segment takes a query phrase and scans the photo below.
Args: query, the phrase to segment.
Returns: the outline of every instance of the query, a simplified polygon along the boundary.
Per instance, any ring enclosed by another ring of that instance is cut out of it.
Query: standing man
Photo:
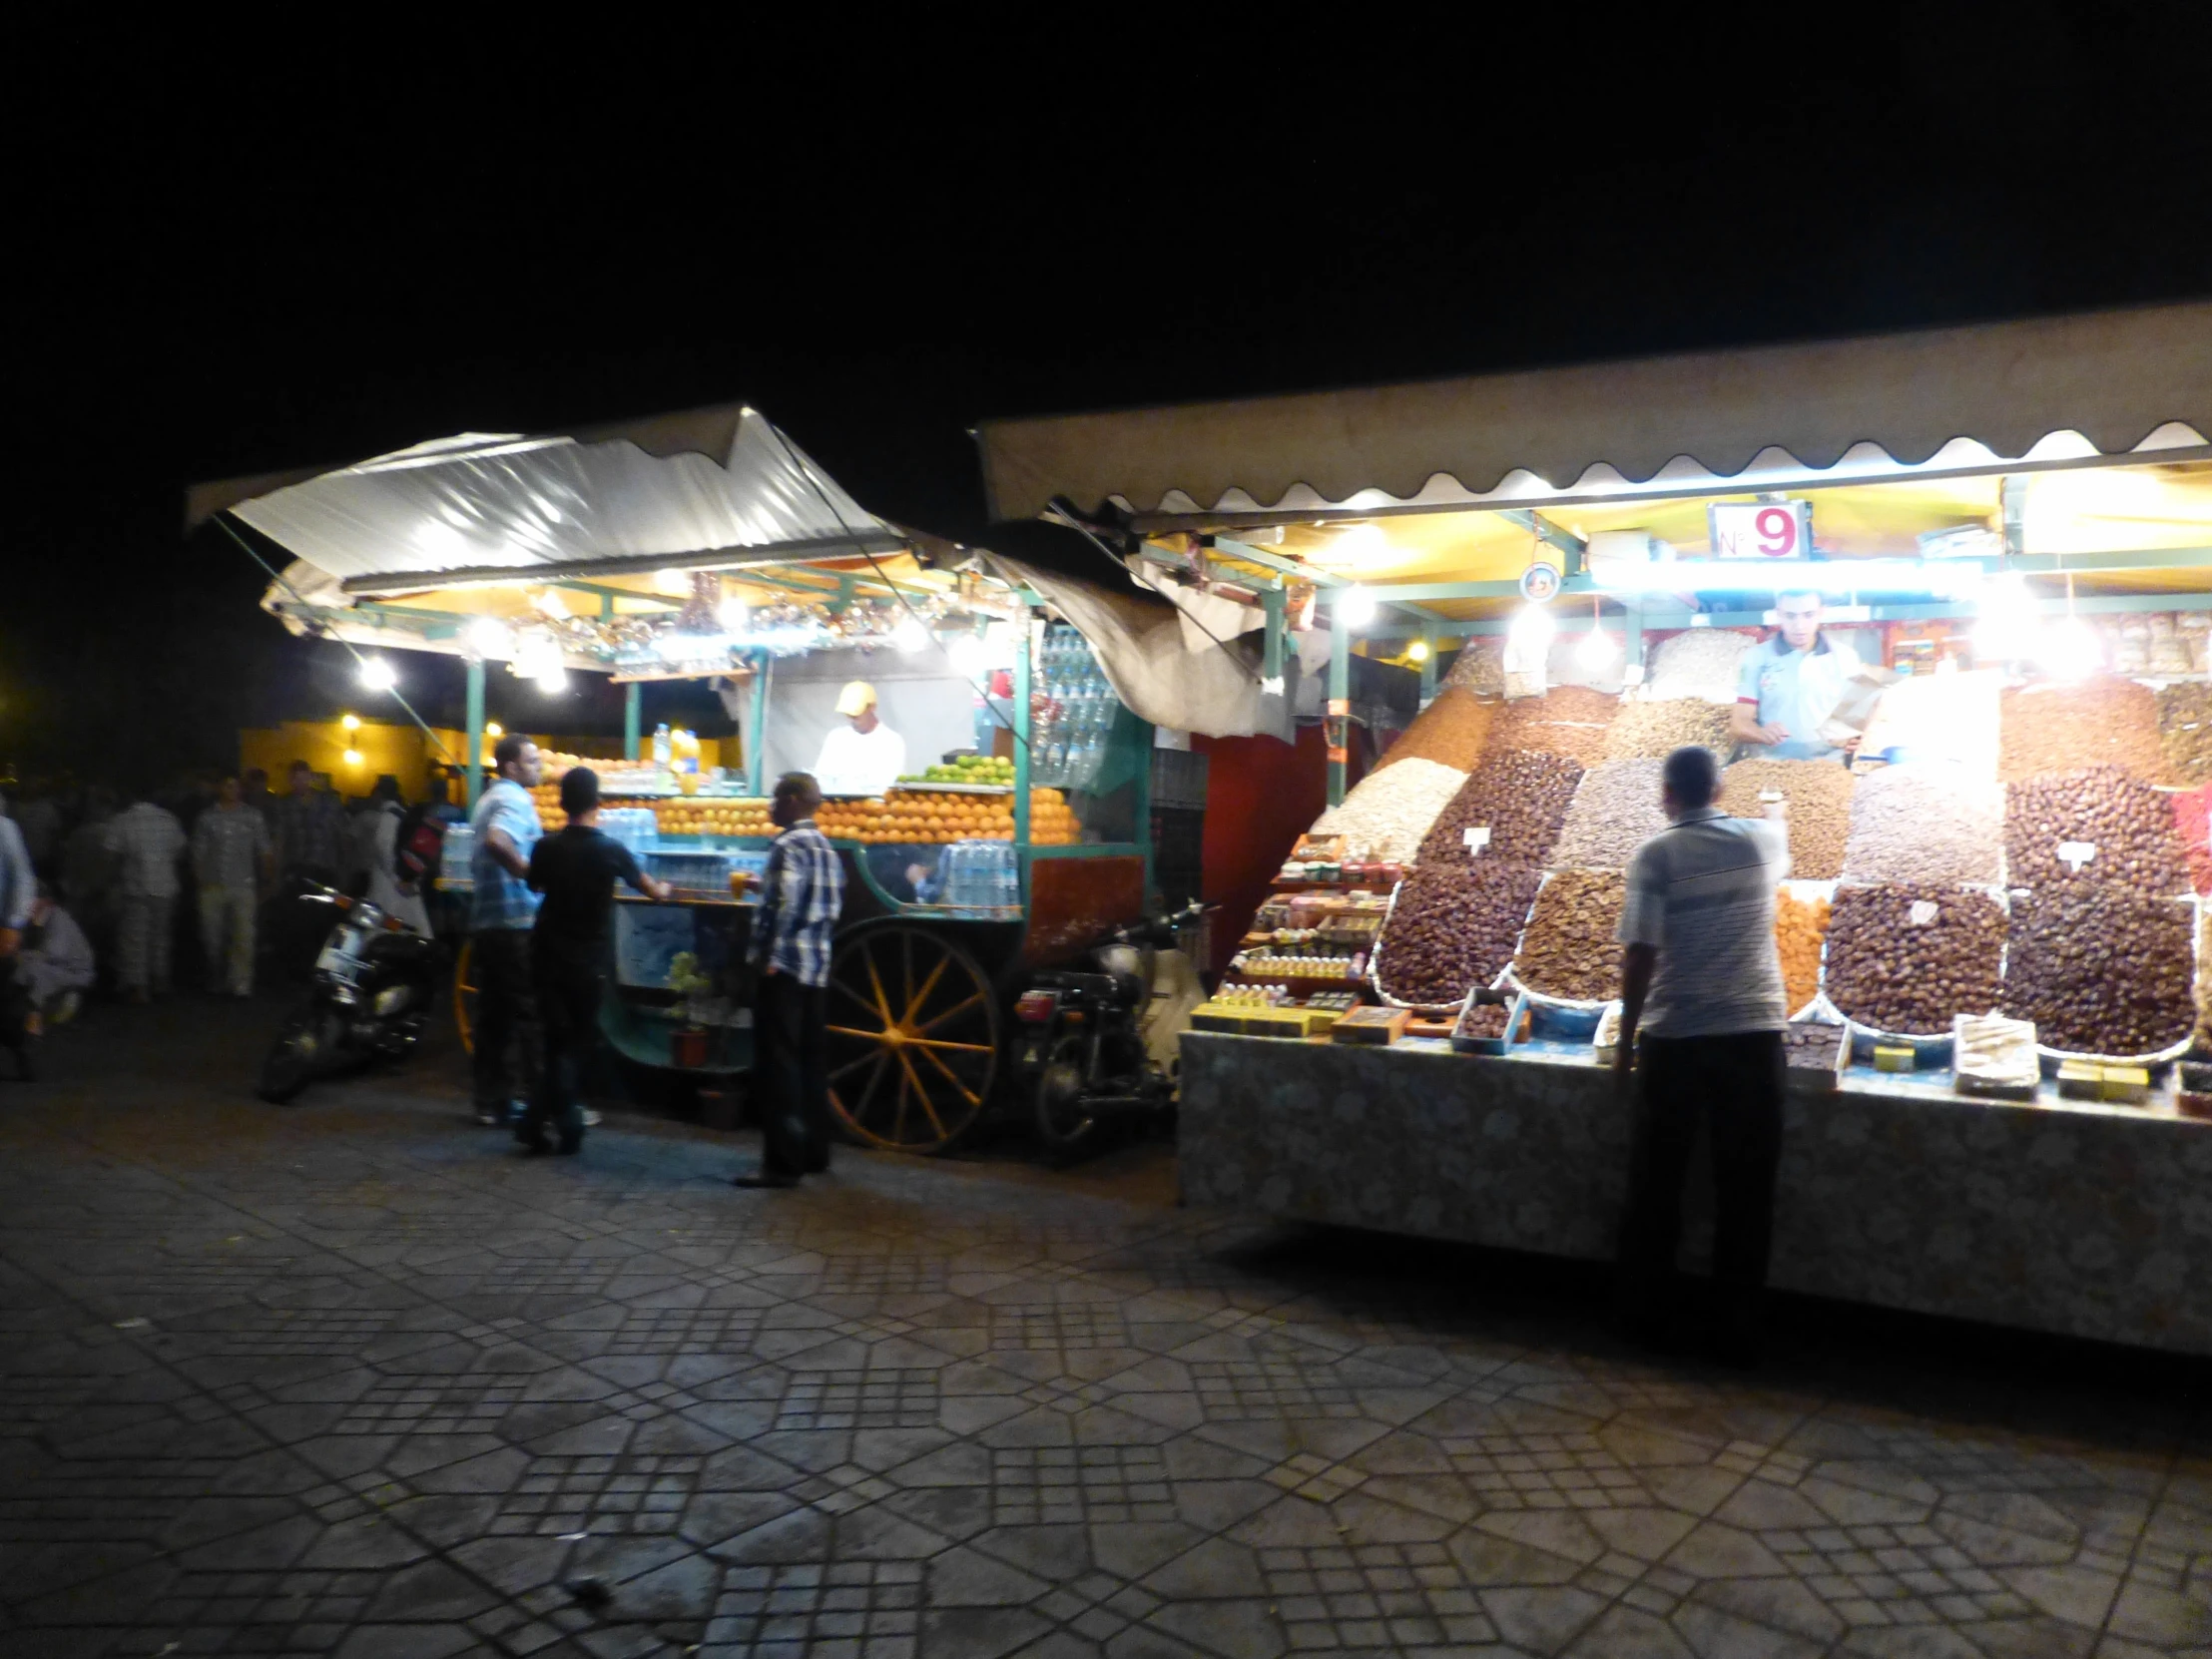
[[[1776,594],[1779,633],[1744,655],[1739,670],[1738,700],[1733,710],[1731,735],[1738,743],[1764,750],[1763,759],[1842,759],[1847,749],[1829,745],[1819,734],[1860,665],[1850,646],[1823,633],[1824,600],[1817,589]]]
[[[1655,1342],[1668,1336],[1684,1177],[1699,1121],[1709,1127],[1716,1205],[1713,1271],[1720,1355],[1735,1364],[1756,1363],[1758,1305],[1768,1267],[1784,1093],[1784,988],[1775,937],[1775,888],[1789,869],[1787,832],[1778,804],[1765,822],[1730,818],[1711,805],[1719,787],[1719,767],[1710,749],[1695,745],[1674,750],[1663,763],[1662,806],[1672,826],[1640,845],[1629,864],[1619,938],[1625,947],[1617,1079],[1622,1095],[1635,1095],[1627,1212],[1621,1233],[1618,1287],[1624,1316],[1636,1337]]]
[[[811,774],[791,773],[778,780],[770,814],[781,832],[768,853],[750,951],[757,974],[755,1075],[760,1092],[764,1152],[758,1170],[734,1178],[740,1188],[795,1187],[804,1173],[821,1173],[829,1168],[830,1126],[828,1093],[826,1023],[831,939],[841,907],[844,875],[836,851],[814,824],[823,794]]]
[[[879,796],[905,772],[906,752],[903,739],[879,719],[876,690],[867,682],[853,681],[841,688],[834,710],[847,724],[832,729],[825,738],[817,763],[818,789],[840,795]]]
[[[272,902],[277,908],[270,932],[278,961],[285,972],[302,976],[317,951],[326,927],[326,913],[318,906],[296,902],[303,883],[335,887],[339,878],[342,814],[334,795],[314,789],[314,774],[305,760],[294,760],[287,769],[287,793],[275,799],[270,816],[279,881]]]
[[[543,896],[531,936],[532,973],[544,1043],[537,1090],[514,1134],[527,1149],[543,1153],[548,1123],[557,1135],[560,1154],[578,1152],[587,1120],[577,1100],[583,1064],[596,1039],[612,919],[614,882],[619,878],[655,901],[666,901],[672,888],[640,871],[630,848],[598,830],[599,779],[592,769],[574,766],[561,778],[560,797],[567,828],[537,841],[529,862],[529,885]]]
[[[473,1063],[473,1094],[477,1123],[488,1127],[507,1123],[516,1112],[518,1084],[527,1090],[538,1063],[540,1043],[531,979],[530,938],[540,900],[529,884],[530,858],[542,831],[531,791],[542,777],[539,747],[522,735],[505,735],[493,751],[497,777],[480,798],[470,820],[476,835],[472,852],[471,951],[478,991]]]
[[[256,923],[260,889],[271,877],[273,841],[263,817],[244,802],[241,780],[227,775],[220,783],[216,803],[199,816],[192,832],[193,861],[199,884],[200,921],[212,995],[224,992],[242,1000],[252,995],[256,954]]]
[[[16,822],[0,812],[0,1044],[14,1049],[20,1076],[29,1081],[34,1067],[28,1046],[30,998],[18,979],[19,957],[38,895],[38,883],[29,853]]]
[[[133,804],[108,825],[107,845],[120,859],[120,906],[118,952],[118,985],[127,999],[142,1004],[170,990],[175,901],[181,888],[179,859],[187,849],[186,835],[176,816],[152,801],[150,790],[133,791]]]

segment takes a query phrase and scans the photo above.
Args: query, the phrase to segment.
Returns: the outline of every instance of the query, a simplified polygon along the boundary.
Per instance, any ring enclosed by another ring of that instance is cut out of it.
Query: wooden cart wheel
[[[472,942],[464,940],[455,958],[453,977],[453,1009],[458,1032],[464,1051],[472,1054],[477,992],[473,971]]]
[[[832,1109],[849,1135],[872,1146],[927,1155],[948,1151],[979,1119],[996,1075],[1002,1018],[993,984],[973,958],[943,933],[905,923],[859,930],[838,943],[832,959],[828,1000],[829,1076]]]

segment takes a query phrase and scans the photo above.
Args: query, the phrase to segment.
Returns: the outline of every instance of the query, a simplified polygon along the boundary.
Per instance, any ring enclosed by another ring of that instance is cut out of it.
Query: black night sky
[[[38,465],[17,476],[0,619],[0,763],[85,774],[221,762],[240,723],[320,715],[352,700],[335,648],[294,644],[254,608],[264,579],[220,533],[179,534],[188,481],[370,454],[463,429],[530,431],[743,397],[765,410],[874,511],[948,534],[982,534],[979,474],[967,428],[977,417],[1276,390],[2072,309],[2212,293],[2212,123],[2204,117],[2205,7],[2044,2],[1943,21],[1878,7],[1749,31],[1723,9],[1658,8],[1626,25],[1595,9],[1517,32],[1480,10],[1416,24],[1349,13],[1254,15],[1266,41],[1114,13],[959,37],[949,13],[830,18],[823,31],[617,42],[541,13],[528,42],[406,39],[307,49],[279,68],[218,44],[110,70],[98,41],[62,42],[87,91],[16,162],[27,178],[17,255],[36,275],[14,345],[45,427]],[[459,672],[407,659],[434,717]],[[494,675],[494,715],[529,716],[532,695]],[[566,731],[615,716],[580,693]]]

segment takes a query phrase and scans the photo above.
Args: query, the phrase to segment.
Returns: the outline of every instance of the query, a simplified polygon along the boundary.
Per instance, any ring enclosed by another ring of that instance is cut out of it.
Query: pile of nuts
[[[1879,1031],[1912,1035],[1937,1035],[1949,1032],[1954,1013],[1984,1014],[1997,1006],[2001,992],[2000,962],[2006,939],[2006,914],[1988,894],[1934,884],[1892,883],[1838,888],[1828,937],[1825,987],[1829,1000],[1849,1019]],[[1915,922],[1915,905],[1927,920]]]
[[[1625,703],[1606,735],[1605,754],[1607,759],[1661,758],[1680,746],[1703,745],[1713,750],[1716,760],[1724,763],[1734,747],[1730,736],[1731,708],[1695,698]]]
[[[1487,859],[1439,861],[1416,869],[1399,887],[1392,912],[1380,940],[1377,963],[1379,983],[1385,994],[1403,1003],[1434,1006],[1459,1002],[1471,987],[1489,985],[1509,961],[1542,877],[1532,866]]]
[[[1459,1023],[1456,1035],[1473,1038],[1501,1039],[1506,1035],[1512,1007],[1505,1003],[1478,1003],[1468,1007]]]
[[[1555,872],[1539,891],[1519,950],[1514,957],[1515,975],[1524,986],[1541,995],[1577,1001],[1603,1001],[1620,994],[1622,948],[1616,938],[1625,896],[1625,881],[1619,872],[1568,869]]]
[[[2077,842],[2094,846],[2094,855],[2080,866],[2080,879],[2095,883],[2124,885],[2155,897],[2187,892],[2190,882],[2170,798],[2108,764],[2006,786],[2005,837],[2007,880],[2011,885],[2036,887],[2075,879],[2057,849],[2062,843]]]
[[[1653,655],[1648,682],[1649,695],[1661,699],[1694,698],[1729,706],[1737,699],[1742,656],[1757,644],[1756,636],[1741,631],[1708,628],[1682,631],[1660,644]]]
[[[2154,694],[2160,741],[2171,781],[2196,784],[2212,778],[2212,686],[2200,681],[2176,682],[2159,688]]]
[[[1834,1072],[1845,1033],[1843,1026],[1806,1022],[1787,1025],[1783,1032],[1786,1064],[1792,1068]]]
[[[2169,1048],[2191,1035],[2197,1015],[2193,994],[2191,906],[2109,884],[2070,882],[2015,898],[2003,1003],[2005,1013],[2034,1022],[2040,1045],[2065,1051],[2122,1058],[2141,1056]]]
[[[1833,761],[1789,760],[1746,760],[1725,768],[1718,806],[1732,816],[1756,820],[1764,815],[1763,794],[1779,791],[1786,803],[1792,877],[1825,881],[1841,876],[1850,830],[1856,778],[1847,768]]]
[[[1558,865],[1585,868],[1623,868],[1642,841],[1668,828],[1660,802],[1662,760],[1645,759],[1604,762],[1585,773],[1572,800],[1550,860]]]
[[[1776,893],[1776,941],[1784,980],[1786,1008],[1793,1016],[1813,1001],[1819,990],[1823,943],[1833,915],[1831,902],[1822,896],[1803,901],[1786,890]]]
[[[1448,687],[1407,727],[1379,763],[1377,771],[1409,759],[1426,759],[1466,773],[1473,769],[1483,753],[1497,705],[1478,701],[1469,691]]]
[[[1973,780],[1955,766],[1908,764],[1884,768],[1860,779],[1853,798],[1844,873],[1847,878],[1873,882],[1918,879],[1940,883],[1998,883],[2003,836],[2003,797],[1998,785]]]
[[[1466,860],[1464,830],[1487,826],[1491,836],[1478,857],[1536,864],[1547,862],[1583,771],[1579,764],[1558,755],[1499,749],[1487,757],[1435,819],[1418,847],[1418,862]]]
[[[1338,806],[1325,812],[1312,828],[1312,834],[1344,834],[1349,848],[1364,850],[1371,859],[1385,862],[1407,862],[1438,815],[1467,781],[1463,773],[1427,760],[1415,759],[1368,775]]]
[[[1522,699],[1506,703],[1489,738],[1494,748],[1533,751],[1564,756],[1586,767],[1605,757],[1607,733],[1623,707],[1618,697],[1580,687],[1556,687],[1543,697]]]
[[[1505,684],[1503,667],[1504,639],[1495,636],[1469,638],[1453,660],[1444,680],[1445,686],[1464,689],[1481,698],[1497,698],[1503,696]]]
[[[1999,777],[2007,783],[2109,763],[2144,781],[2167,782],[2167,754],[2161,740],[2158,709],[2151,690],[2133,681],[2114,677],[2101,677],[2075,686],[2047,685],[2008,689],[2001,695]]]

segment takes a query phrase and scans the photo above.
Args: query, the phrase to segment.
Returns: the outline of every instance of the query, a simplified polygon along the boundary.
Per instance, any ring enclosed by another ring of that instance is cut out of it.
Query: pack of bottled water
[[[1049,629],[1039,654],[1042,687],[1047,702],[1047,715],[1034,735],[1036,783],[1073,790],[1087,790],[1097,779],[1120,703],[1083,635],[1063,624]]]
[[[439,886],[449,890],[466,889],[473,885],[472,859],[476,837],[474,828],[465,822],[447,825],[442,840],[438,881]]]
[[[601,809],[598,825],[602,831],[628,848],[641,865],[656,848],[659,836],[657,816],[651,809],[641,808]]]
[[[965,838],[951,843],[940,857],[938,902],[956,909],[1018,910],[1020,899],[1018,867],[1013,846],[1008,842]]]

